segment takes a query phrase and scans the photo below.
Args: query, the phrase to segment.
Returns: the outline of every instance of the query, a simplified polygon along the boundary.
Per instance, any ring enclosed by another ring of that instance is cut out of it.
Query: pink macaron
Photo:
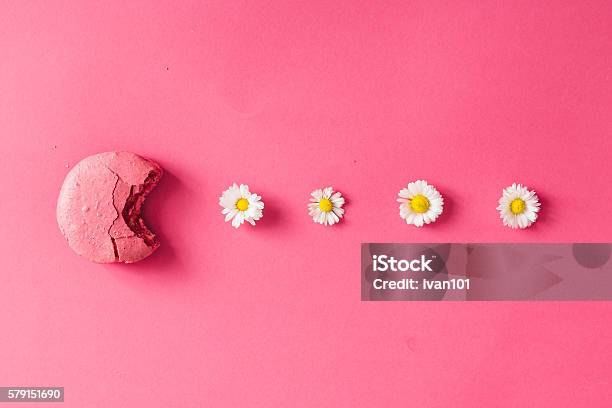
[[[59,195],[57,206],[57,222],[70,247],[78,254],[94,262],[103,263],[121,262],[132,263],[144,259],[156,250],[159,246],[158,238],[147,228],[141,216],[141,207],[148,194],[158,183],[162,175],[162,169],[157,163],[130,152],[108,152],[90,156],[80,161],[66,176]]]

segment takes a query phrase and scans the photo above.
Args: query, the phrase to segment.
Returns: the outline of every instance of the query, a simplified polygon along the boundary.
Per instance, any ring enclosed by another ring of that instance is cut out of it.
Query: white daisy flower
[[[341,207],[346,203],[340,192],[334,192],[332,187],[328,187],[323,189],[317,189],[311,193],[310,203],[308,205],[309,214],[313,219],[314,222],[325,225],[332,225],[339,222],[339,221],[343,216],[345,210]]]
[[[261,201],[261,197],[254,193],[250,193],[248,185],[241,184],[240,187],[235,183],[223,192],[219,200],[219,204],[223,207],[222,214],[225,214],[225,222],[232,220],[232,226],[238,228],[246,221],[252,225],[258,220],[262,218],[263,214],[264,203]]]
[[[412,224],[418,227],[434,222],[443,211],[443,198],[439,192],[432,186],[422,179],[408,184],[407,187],[400,190],[397,201],[399,202],[400,217],[405,220],[407,224]]]
[[[529,227],[536,221],[538,213],[540,209],[540,203],[535,191],[531,191],[526,187],[520,184],[513,183],[512,185],[504,189],[502,196],[499,200],[499,205],[497,209],[500,213],[500,217],[503,221],[503,224],[513,229],[519,228],[523,229]]]

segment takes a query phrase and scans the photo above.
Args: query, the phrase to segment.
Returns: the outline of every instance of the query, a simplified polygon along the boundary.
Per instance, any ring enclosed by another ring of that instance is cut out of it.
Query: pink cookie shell
[[[162,174],[162,169],[157,163],[130,152],[106,152],[87,157],[74,166],[66,177],[60,191],[57,206],[57,222],[70,247],[78,254],[94,262],[101,263],[123,262],[132,263],[144,259],[156,250],[159,245],[157,238],[144,225],[140,217],[140,207],[149,191],[156,186]]]

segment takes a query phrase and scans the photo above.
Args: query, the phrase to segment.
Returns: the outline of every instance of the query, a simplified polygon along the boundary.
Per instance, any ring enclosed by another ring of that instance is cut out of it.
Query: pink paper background
[[[339,2],[5,1],[0,4],[0,109],[2,234],[0,240],[0,385],[64,385],[67,407],[171,406],[284,407],[609,406],[612,395],[612,303],[360,303],[360,242],[552,242],[612,240],[611,101],[612,9],[607,1],[505,2]],[[68,167],[89,154],[122,148],[155,158],[169,172],[147,204],[148,221],[163,241],[158,253],[138,265],[94,265],[72,254],[55,224],[55,201]],[[419,230],[399,220],[395,195],[408,181],[425,177],[445,195],[445,213],[436,224]],[[517,180],[537,190],[544,204],[541,219],[532,229],[518,232],[501,227],[495,207],[502,188]],[[233,181],[247,183],[267,202],[263,220],[257,227],[235,230],[223,222],[217,196]],[[349,200],[343,225],[327,229],[311,222],[305,210],[310,190],[332,184]]]

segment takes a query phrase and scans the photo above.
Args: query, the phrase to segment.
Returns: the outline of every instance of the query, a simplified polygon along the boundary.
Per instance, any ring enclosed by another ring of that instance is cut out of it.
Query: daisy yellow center
[[[319,202],[319,206],[320,210],[327,213],[328,212],[332,211],[333,207],[333,205],[330,199],[326,198],[322,198]]]
[[[248,209],[249,205],[249,204],[248,200],[244,198],[240,198],[236,203],[236,208],[240,211],[245,211]]]
[[[423,195],[419,194],[417,195],[416,195],[410,200],[409,205],[412,210],[417,213],[424,213],[430,208],[430,204],[429,200]]]
[[[511,212],[516,215],[521,214],[525,211],[525,207],[526,207],[525,203],[526,202],[519,198],[516,198],[511,202],[510,207]]]

